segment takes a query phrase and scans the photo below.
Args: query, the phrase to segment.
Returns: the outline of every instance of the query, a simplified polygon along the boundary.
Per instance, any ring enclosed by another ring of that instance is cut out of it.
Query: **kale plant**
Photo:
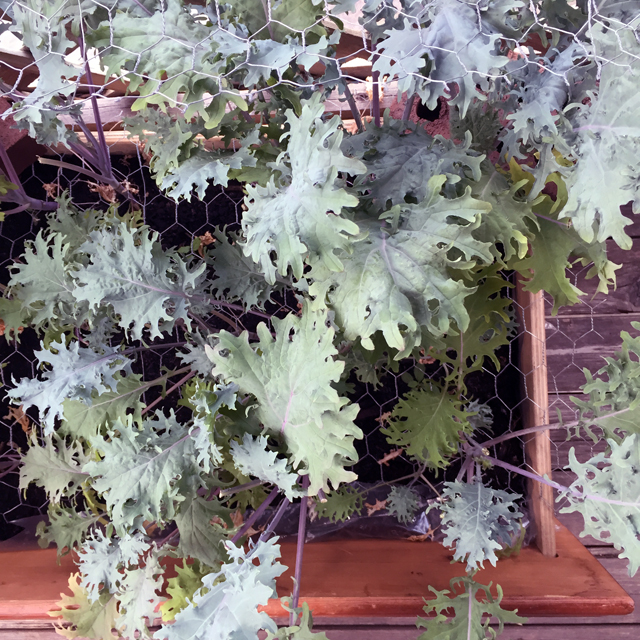
[[[22,459],[21,488],[36,482],[49,497],[49,519],[38,528],[42,543],[78,553],[78,569],[58,612],[59,632],[69,638],[149,637],[159,609],[163,620],[155,639],[256,639],[262,629],[272,638],[324,638],[311,631],[311,613],[299,599],[301,546],[289,603],[290,626],[281,630],[260,607],[276,596],[273,581],[285,571],[273,531],[289,501],[301,501],[301,538],[310,501],[331,521],[344,519],[366,507],[355,474],[358,409],[344,392],[352,375],[379,385],[382,372],[409,358],[441,363],[448,374],[438,381],[417,377],[382,427],[384,435],[419,465],[412,479],[462,460],[457,480],[447,483],[441,501],[445,539],[468,573],[455,581],[462,593],[436,592],[422,638],[477,639],[496,634],[486,616],[518,623],[473,575],[520,531],[519,495],[491,487],[482,477],[490,465],[532,476],[492,455],[496,445],[523,432],[487,437],[490,414],[466,393],[467,376],[492,361],[514,333],[506,273],[513,271],[529,292],[547,291],[558,306],[576,303],[582,294],[564,273],[573,262],[588,264],[601,292],[615,285],[616,266],[607,257],[608,238],[625,250],[631,246],[621,205],[640,211],[638,71],[640,13],[629,3],[583,0],[218,0],[192,4],[177,0],[4,0],[2,28],[21,40],[40,76],[28,91],[8,76],[1,84],[14,121],[41,144],[67,149],[83,162],[77,168],[114,203],[107,210],[82,208],[63,193],[52,203],[27,195],[3,147],[0,195],[7,217],[29,210],[47,222],[14,265],[0,305],[6,340],[20,340],[21,327],[32,327],[41,339],[38,376],[20,379],[6,392],[13,403],[37,416],[39,427]],[[585,519],[585,533],[612,539],[634,574],[640,564],[640,485],[633,479],[640,468],[639,338],[624,333],[622,350],[586,383],[578,422],[553,427],[589,432],[600,426],[608,437],[608,451],[584,462],[569,458],[577,480],[566,488],[534,474],[535,480],[555,486]],[[138,140],[158,186],[175,200],[202,198],[209,185],[243,184],[244,200],[241,229],[216,228],[207,245],[167,248],[147,225],[135,190],[112,166],[102,124],[110,96],[119,90],[133,96],[123,127]],[[152,379],[137,372],[136,363],[151,347],[175,350],[182,364]],[[371,117],[360,114],[351,56],[371,65]],[[420,504],[410,484],[393,488],[387,509],[401,520],[411,519]],[[450,113],[451,137],[432,135],[413,117],[416,107]],[[141,402],[142,393],[155,386],[182,399],[170,410]],[[381,113],[381,83],[405,107]],[[186,559],[163,589],[164,557]],[[251,526],[280,501],[259,537]],[[349,119],[335,115],[336,103],[352,110]],[[363,36],[355,40],[345,20],[358,24]]]

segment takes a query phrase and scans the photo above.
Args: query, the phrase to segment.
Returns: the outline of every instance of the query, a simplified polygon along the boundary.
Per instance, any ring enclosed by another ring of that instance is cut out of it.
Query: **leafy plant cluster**
[[[606,239],[631,247],[619,205],[638,200],[637,20],[631,3],[552,0],[366,0],[357,13],[363,34],[361,54],[372,62],[372,114],[365,123],[356,106],[346,58],[337,56],[345,37],[344,14],[357,10],[353,0],[231,0],[194,5],[177,0],[2,1],[3,27],[22,39],[41,75],[30,94],[4,84],[14,120],[42,144],[63,144],[83,161],[83,173],[114,191],[109,210],[81,209],[63,195],[51,204],[27,196],[4,150],[0,200],[17,205],[4,215],[45,210],[47,223],[16,263],[0,306],[6,340],[19,340],[21,327],[32,327],[41,339],[38,377],[19,379],[7,393],[14,404],[37,412],[40,427],[23,457],[20,487],[39,484],[49,496],[49,522],[38,529],[43,544],[78,553],[78,569],[58,610],[59,632],[69,638],[149,637],[159,611],[163,621],[155,639],[256,638],[260,629],[279,639],[324,638],[311,630],[311,612],[298,598],[302,553],[297,558],[289,626],[279,630],[261,607],[275,596],[274,580],[285,571],[273,531],[288,502],[300,499],[303,515],[311,498],[325,518],[342,519],[363,508],[363,496],[354,488],[358,407],[343,394],[351,373],[378,385],[382,371],[407,358],[431,358],[448,372],[439,383],[418,376],[382,428],[389,443],[404,450],[419,466],[408,485],[393,486],[385,507],[400,520],[411,520],[418,506],[411,486],[427,468],[437,470],[461,459],[459,478],[444,485],[439,505],[446,542],[467,573],[426,603],[423,639],[496,637],[487,620],[522,621],[500,607],[501,593],[475,581],[474,573],[520,536],[519,496],[483,483],[483,468],[506,465],[490,451],[514,434],[487,439],[488,413],[466,393],[466,376],[493,361],[514,332],[505,271],[513,271],[529,291],[548,291],[558,306],[576,303],[581,294],[564,273],[575,260],[589,265],[601,292],[614,285],[617,266],[607,258]],[[634,574],[640,562],[637,471],[640,464],[638,389],[640,338],[624,333],[622,350],[585,383],[580,420],[567,429],[604,429],[609,449],[587,461],[569,460],[577,481],[559,492],[585,519],[585,532],[614,542]],[[113,171],[101,126],[101,101],[117,81],[136,97],[124,126],[142,145],[157,183],[174,199],[202,198],[209,184],[243,183],[245,192],[241,231],[218,228],[207,246],[168,249],[147,225],[132,186]],[[151,380],[134,372],[137,358],[156,341],[178,353],[183,365]],[[432,136],[408,118],[417,99],[431,109],[449,105],[452,137]],[[141,401],[143,391],[181,392],[180,411],[157,410]],[[403,119],[379,111],[381,80],[407,105]],[[327,110],[330,98],[352,106],[353,127]],[[256,541],[252,526],[277,499],[280,505]],[[162,592],[165,557],[185,559]],[[298,310],[279,304],[285,294],[297,300]],[[79,68],[67,56],[74,48],[82,55]],[[97,64],[105,83],[93,82]]]

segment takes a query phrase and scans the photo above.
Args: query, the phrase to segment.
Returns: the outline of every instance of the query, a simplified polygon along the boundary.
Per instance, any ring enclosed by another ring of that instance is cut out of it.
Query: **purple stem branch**
[[[10,181],[21,189],[22,187],[19,177],[9,157],[7,152],[2,143],[0,143],[0,158],[4,166],[8,177]]]
[[[351,92],[347,83],[345,81],[344,88],[345,96],[349,105],[352,114],[357,126],[359,132],[362,132],[364,129],[362,118],[359,111],[355,100]]]
[[[483,459],[495,465],[510,471],[514,472],[563,492],[567,492],[576,497],[582,499],[587,499],[608,504],[623,506],[631,506],[640,508],[640,502],[632,502],[612,500],[598,496],[593,494],[589,494],[571,489],[547,478],[543,477],[538,474],[530,472],[495,458],[488,456],[482,456]]]
[[[405,121],[409,120],[415,99],[416,95],[415,93],[410,96],[407,99],[403,113],[402,119]]]
[[[262,532],[259,539],[262,541],[266,541],[274,531],[283,515],[287,507],[290,503],[290,500],[288,498],[284,498],[283,502],[281,503],[266,529]]]
[[[301,499],[300,508],[295,568],[294,577],[294,585],[291,603],[291,610],[289,622],[289,626],[295,625],[297,621],[297,615],[294,610],[298,607],[300,592],[303,555],[306,533],[306,524],[308,508],[308,496],[306,495]],[[305,475],[302,479],[302,486],[305,491],[309,488],[310,480],[309,475]]]
[[[181,386],[192,377],[196,375],[196,372],[191,371],[182,378],[171,387],[167,390],[166,394],[157,398],[142,410],[141,415],[143,415],[150,411],[153,407],[160,403],[165,397]]]
[[[219,492],[219,496],[222,497],[233,495],[242,491],[254,488],[263,484],[261,480],[257,479],[247,483],[225,489],[221,489]]]
[[[372,74],[372,112],[375,126],[380,128],[380,106],[379,83],[379,71],[374,71]],[[378,55],[373,55],[372,63],[374,66],[379,57]]]
[[[257,520],[266,510],[279,493],[280,489],[276,486],[263,502],[252,514],[245,522],[239,531],[232,537],[231,542],[235,544],[241,539]]]

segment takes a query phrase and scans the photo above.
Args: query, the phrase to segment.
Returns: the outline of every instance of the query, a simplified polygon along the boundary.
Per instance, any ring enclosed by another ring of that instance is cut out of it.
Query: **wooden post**
[[[520,308],[519,317],[521,334],[520,341],[520,369],[523,374],[523,387],[525,400],[522,406],[523,428],[528,428],[549,423],[547,371],[545,342],[546,338],[544,302],[543,292],[533,294],[523,290],[522,284],[518,282],[516,292],[516,301]],[[553,490],[550,486],[534,481],[529,481],[530,515],[536,530],[536,544],[545,557],[556,557],[556,545]],[[545,430],[524,438],[527,463],[534,472],[540,475],[552,476],[550,441],[549,431]]]

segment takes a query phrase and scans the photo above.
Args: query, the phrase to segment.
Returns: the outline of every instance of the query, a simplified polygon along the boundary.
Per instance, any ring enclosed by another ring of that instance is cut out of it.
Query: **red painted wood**
[[[348,617],[357,622],[358,618],[415,616],[422,613],[423,597],[430,597],[429,584],[438,589],[448,588],[450,578],[461,573],[462,564],[450,565],[451,554],[439,544],[367,539],[311,543],[306,546],[301,588],[302,598],[307,601],[317,617]],[[633,601],[602,566],[567,529],[557,524],[558,558],[546,558],[535,548],[524,548],[518,557],[501,560],[496,568],[490,567],[477,574],[477,579],[485,584],[491,581],[501,584],[504,591],[503,607],[519,610],[525,616],[557,615],[576,616],[624,615],[633,611]],[[29,620],[48,619],[47,613],[66,589],[69,574],[75,570],[72,559],[66,555],[57,566],[55,549],[0,553],[0,620]],[[282,543],[283,564],[293,567],[295,560],[295,543]],[[291,572],[277,580],[278,591],[281,597],[291,592]],[[282,613],[279,600],[272,600],[267,608],[269,614],[279,617]]]

